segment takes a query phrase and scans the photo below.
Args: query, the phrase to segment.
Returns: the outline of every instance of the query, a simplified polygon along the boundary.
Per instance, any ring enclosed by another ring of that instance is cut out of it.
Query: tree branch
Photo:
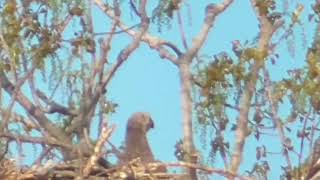
[[[194,163],[197,161],[197,157],[196,153],[193,139],[192,110],[193,101],[191,96],[192,78],[190,69],[190,65],[197,53],[204,43],[207,38],[209,32],[213,25],[215,19],[217,15],[224,11],[234,0],[226,0],[218,5],[213,4],[209,4],[206,9],[206,16],[204,22],[200,31],[198,35],[194,39],[193,43],[188,51],[180,56],[178,60],[180,73],[181,95],[181,99],[183,122],[183,143],[184,149],[188,155],[186,159],[187,162]],[[188,169],[189,179],[196,180],[197,178],[196,170],[191,168]]]
[[[49,145],[66,148],[68,149],[72,149],[72,146],[68,144],[66,144],[60,141],[58,141],[52,138],[37,137],[22,135],[17,135],[10,133],[0,133],[0,137],[2,138],[6,138],[10,140],[19,141],[35,144],[34,143],[45,145]]]
[[[107,140],[108,140],[112,133],[115,128],[115,126],[110,127],[112,128],[103,127],[102,130],[101,135],[98,141],[95,146],[94,151],[94,152],[91,156],[86,165],[83,171],[84,171],[84,176],[87,177],[89,175],[92,168],[97,162],[99,158],[100,158],[102,154],[102,150]]]
[[[162,46],[168,44],[168,43],[172,44],[170,42],[163,40],[157,37],[153,36],[146,32],[145,32],[141,38],[142,41],[148,44],[151,49],[154,49],[158,51],[160,55],[161,58],[165,58],[172,62],[174,64],[178,64],[177,59],[175,56]],[[111,9],[107,6],[100,0],[94,0],[96,5],[109,17],[112,19],[120,21],[119,22],[119,26],[122,30],[128,34],[133,37],[136,37],[139,32],[135,31],[134,30],[129,28],[114,14],[112,9]]]
[[[243,151],[245,143],[245,140],[247,136],[248,127],[248,116],[250,108],[250,103],[256,88],[256,83],[259,76],[260,69],[264,66],[264,60],[258,61],[260,60],[255,60],[251,70],[251,74],[250,79],[246,82],[245,89],[241,97],[239,110],[240,108],[239,116],[237,122],[237,126],[235,144],[234,151],[232,155],[231,161],[230,172],[236,173],[239,167],[242,160]],[[257,16],[260,23],[260,36],[258,44],[259,51],[261,52],[265,51],[268,52],[269,48],[269,43],[273,34],[279,26],[274,27],[269,21],[266,15],[259,12],[259,10],[256,6],[256,0],[251,0],[251,4],[256,11]]]
[[[49,107],[46,112],[47,113],[59,113],[64,115],[75,116],[76,114],[77,113],[73,111],[68,108],[61,105],[49,99],[43,92],[38,89],[36,91],[37,96],[44,102],[49,106]]]
[[[278,115],[277,105],[272,98],[272,90],[271,81],[269,75],[269,74],[265,69],[266,92],[267,94],[267,99],[269,100],[270,104],[271,114],[271,118],[275,126],[278,131],[282,145],[283,153],[286,159],[289,170],[291,171],[292,169],[291,161],[288,152],[287,154],[288,149],[288,145],[286,142],[286,138],[285,134],[281,121],[280,117]],[[299,156],[299,164],[301,160],[301,159]],[[307,121],[306,119],[305,121]]]
[[[103,77],[100,84],[95,88],[93,95],[89,101],[88,106],[86,107],[90,108],[87,110],[89,115],[93,112],[98,101],[101,96],[105,91],[107,86],[111,80],[114,75],[120,67],[128,58],[131,54],[135,50],[139,47],[141,39],[147,30],[149,26],[149,20],[146,14],[145,10],[146,0],[142,0],[141,2],[140,0],[140,5],[139,10],[141,15],[140,20],[141,18],[141,29],[138,34],[137,32],[135,35],[133,40],[131,44],[130,44],[124,49],[120,52],[117,58],[117,62],[113,66],[107,75]],[[77,128],[82,125],[83,118],[84,119],[89,119],[88,117],[84,117],[80,116],[76,118],[67,130],[67,134],[72,132]]]
[[[28,113],[34,117],[41,126],[43,128],[51,135],[58,140],[62,142],[68,143],[71,141],[70,140],[66,133],[62,131],[59,127],[55,126],[43,113],[40,109],[32,104],[27,97],[24,96],[19,90],[15,91],[15,87],[7,78],[4,72],[2,70],[0,73],[0,83],[7,93],[11,95],[12,96],[16,91],[16,99],[19,103]]]

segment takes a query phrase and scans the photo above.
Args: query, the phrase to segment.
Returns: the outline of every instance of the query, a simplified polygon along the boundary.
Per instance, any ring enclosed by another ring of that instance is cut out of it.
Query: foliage
[[[182,3],[182,0],[160,0],[156,8],[153,10],[152,21],[157,23],[159,33],[160,32],[161,32],[163,24],[164,25],[170,25],[170,22],[173,17],[173,13],[179,9]]]

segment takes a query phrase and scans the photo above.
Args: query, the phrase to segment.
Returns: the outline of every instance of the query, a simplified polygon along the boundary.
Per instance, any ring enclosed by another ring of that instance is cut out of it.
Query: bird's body
[[[149,113],[143,112],[137,112],[132,115],[129,119],[127,125],[125,140],[125,146],[123,155],[121,155],[120,160],[120,165],[125,164],[135,159],[139,158],[141,163],[147,165],[147,167],[149,163],[159,163],[159,161],[155,160],[154,156],[150,147],[147,137],[147,132],[152,128],[154,128],[154,123]],[[158,173],[163,173],[167,171],[166,166],[162,165],[158,165],[152,168],[147,168],[147,172]]]
[[[126,134],[125,141],[125,151],[122,158],[121,159],[122,163],[128,162],[136,158],[140,158],[141,161],[145,163],[152,162],[156,161],[155,160],[149,144],[147,138],[147,133],[149,129],[154,127],[153,121],[149,113],[141,112],[137,112],[130,117],[127,124]]]

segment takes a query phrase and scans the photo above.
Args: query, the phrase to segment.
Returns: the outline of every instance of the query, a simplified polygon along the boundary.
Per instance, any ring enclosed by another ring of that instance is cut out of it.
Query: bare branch
[[[108,140],[112,133],[115,128],[115,126],[111,126],[113,127],[107,129],[107,127],[103,127],[102,130],[101,135],[94,149],[94,153],[92,154],[83,171],[84,172],[84,176],[87,177],[89,175],[92,168],[97,162],[99,158],[100,158],[102,154],[102,150],[107,140]]]
[[[25,135],[17,135],[10,133],[0,133],[0,137],[2,138],[6,138],[10,140],[19,141],[29,143],[33,143],[45,145],[49,145],[66,148],[68,149],[72,149],[72,146],[56,140],[52,138],[38,137],[29,136]]]
[[[248,127],[248,116],[250,108],[250,103],[256,88],[256,83],[259,76],[260,69],[264,66],[264,60],[258,61],[260,60],[255,60],[251,70],[251,75],[248,81],[245,86],[246,88],[243,93],[240,102],[240,109],[239,116],[237,121],[237,125],[235,145],[234,151],[231,159],[231,163],[230,172],[236,173],[239,167],[242,160],[243,151],[245,143],[245,140],[247,136]],[[266,15],[259,12],[259,10],[256,6],[256,0],[251,0],[251,3],[254,9],[256,9],[256,13],[260,24],[260,34],[259,38],[258,47],[261,52],[268,52],[269,48],[269,44],[272,36],[276,29],[281,26],[273,26],[269,21]]]
[[[183,59],[185,59],[183,63],[191,63],[192,59],[196,56],[195,55],[202,46],[207,38],[208,34],[214,23],[215,18],[221,13],[228,7],[229,7],[233,0],[224,0],[221,4],[217,5],[212,3],[212,4],[207,5],[205,13],[205,20],[200,31],[196,37],[194,39],[190,48],[184,55]]]
[[[76,114],[77,113],[73,111],[68,108],[61,105],[49,99],[43,92],[38,89],[36,91],[37,96],[44,102],[49,106],[49,107],[46,112],[47,113],[59,113],[64,115],[68,115],[75,116]]]
[[[175,163],[166,163],[162,165],[166,165],[168,167],[184,167],[196,169],[203,171],[209,174],[218,174],[225,177],[230,178],[239,178],[241,180],[251,180],[251,178],[245,177],[235,174],[234,174],[230,172],[225,170],[212,168],[208,167],[202,166],[195,164],[183,162],[179,162]]]
[[[40,109],[32,104],[27,97],[24,96],[21,92],[22,91],[17,90],[16,93],[16,98],[20,105],[25,108],[25,109],[28,113],[34,117],[41,126],[43,128],[51,135],[56,138],[62,142],[70,142],[68,137],[66,133],[62,131],[59,127],[55,126],[43,113]],[[5,72],[0,72],[0,81],[1,85],[5,90],[8,94],[13,95],[15,91],[15,86],[9,81],[4,73]]]
[[[137,49],[140,43],[140,41],[148,28],[149,24],[149,20],[146,15],[146,13],[144,7],[146,2],[144,1],[142,1],[139,9],[141,14],[141,30],[140,32],[135,34],[133,42],[129,45],[123,50],[120,53],[117,58],[117,62],[112,68],[110,71],[110,73],[102,80],[101,87],[105,87],[109,82],[117,70],[121,65],[129,56],[135,49]],[[120,25],[120,20],[119,23]]]
[[[234,0],[226,0],[218,5],[213,4],[209,4],[206,9],[206,16],[204,22],[200,31],[198,35],[194,39],[192,44],[188,51],[179,57],[180,82],[181,86],[181,99],[183,122],[183,146],[189,156],[186,158],[187,162],[195,163],[198,157],[195,152],[193,137],[192,112],[192,105],[193,101],[191,95],[192,80],[192,76],[190,70],[190,65],[197,53],[204,43],[212,26],[217,15],[224,11]],[[188,174],[190,175],[190,179],[195,180],[197,179],[197,177],[195,169],[188,169]]]
[[[188,47],[186,37],[184,30],[182,19],[180,11],[180,9],[178,9],[177,12],[178,22],[180,31],[181,37],[183,44],[184,47],[187,51]]]
[[[119,18],[116,18],[113,22],[112,29],[111,27],[111,32],[101,43],[101,52],[99,64],[97,68],[97,73],[99,73],[99,84],[102,83],[103,77],[104,68],[104,64],[108,63],[107,58],[109,52],[111,47],[111,42],[114,36],[114,34],[116,31],[116,27],[117,27],[119,23],[119,19],[120,13],[118,1],[117,3],[116,0],[115,0],[114,5],[115,8],[114,9],[115,12],[113,13]],[[95,77],[95,74],[94,75]]]
[[[267,97],[270,103],[271,112],[271,116],[272,120],[278,131],[282,145],[283,151],[283,153],[287,161],[288,166],[291,171],[292,169],[292,167],[290,158],[287,152],[288,151],[288,147],[286,142],[286,138],[281,121],[281,120],[278,116],[277,107],[276,103],[272,98],[272,90],[271,81],[269,75],[269,74],[265,69],[265,73],[266,89]]]
[[[7,115],[4,114],[9,113],[11,114],[9,115],[12,123],[21,123],[24,127],[27,130],[31,131],[32,129],[39,130],[40,132],[40,128],[38,124],[36,123],[31,119],[26,118],[23,116],[17,113],[13,112],[7,112],[3,110],[0,111],[2,112],[0,112],[3,117]]]
[[[67,129],[67,133],[71,133],[72,132],[77,128],[86,124],[87,123],[81,122],[85,119],[90,119],[88,116],[92,115],[96,105],[97,104],[99,99],[106,89],[106,87],[109,83],[114,75],[120,67],[128,58],[133,51],[139,47],[141,39],[147,30],[149,26],[149,20],[146,14],[145,10],[146,0],[142,0],[141,2],[140,0],[140,5],[139,9],[141,16],[141,29],[138,34],[137,32],[135,35],[132,43],[130,44],[124,49],[120,52],[117,58],[117,62],[113,66],[107,75],[103,77],[102,81],[101,82],[95,89],[93,95],[94,96],[90,99],[87,107],[88,109],[85,115],[84,116],[83,112],[76,118],[78,119],[73,120],[73,124]],[[83,117],[86,116],[86,118]]]
[[[162,47],[162,45],[169,43],[168,42],[157,37],[153,36],[146,32],[145,32],[141,39],[143,41],[148,44],[150,48],[155,49],[158,51],[159,51],[161,59],[162,58],[166,58],[172,62],[172,63],[177,64],[177,58],[169,52],[169,51]],[[133,37],[137,36],[137,35],[139,32],[134,31],[134,30],[127,27],[119,18],[114,15],[113,11],[100,0],[95,0],[96,5],[108,16],[113,19],[119,21],[119,27],[123,30],[128,34]]]

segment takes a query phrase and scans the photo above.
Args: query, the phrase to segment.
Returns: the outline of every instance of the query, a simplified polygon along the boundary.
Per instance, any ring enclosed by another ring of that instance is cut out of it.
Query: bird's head
[[[129,118],[127,126],[127,129],[132,129],[139,130],[145,133],[146,133],[152,128],[154,128],[154,123],[152,119],[150,114],[146,112],[136,112]]]

